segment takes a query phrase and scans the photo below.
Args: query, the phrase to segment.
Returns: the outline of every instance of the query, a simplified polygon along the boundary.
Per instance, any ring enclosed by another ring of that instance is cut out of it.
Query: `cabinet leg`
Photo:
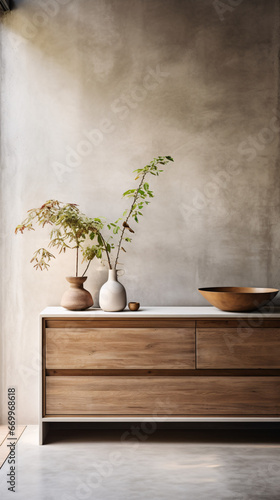
[[[39,426],[39,445],[43,445],[45,443],[46,437],[48,433],[50,424],[46,422],[41,422]]]

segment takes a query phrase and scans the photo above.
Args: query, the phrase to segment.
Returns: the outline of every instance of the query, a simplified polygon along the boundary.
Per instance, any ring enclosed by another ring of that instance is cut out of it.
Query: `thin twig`
[[[76,253],[76,277],[78,277],[78,254],[79,248],[77,245],[76,250],[77,248]]]
[[[108,262],[109,266],[109,269],[112,269],[111,261],[108,250],[107,249],[107,245],[100,231],[98,231],[98,233],[101,239],[104,246]]]
[[[82,275],[82,277],[84,277],[90,265],[91,261],[92,260],[89,260],[84,272]]]
[[[123,228],[121,234],[119,242],[117,249],[117,253],[114,266],[114,269],[116,269],[117,264],[122,242],[124,235],[125,229],[126,229],[125,225],[128,221],[133,211],[133,208],[135,204],[138,197],[139,192],[143,184],[145,176],[146,176],[148,172],[145,172],[142,177],[142,179],[136,192],[134,196],[132,204],[129,212],[123,224]]]

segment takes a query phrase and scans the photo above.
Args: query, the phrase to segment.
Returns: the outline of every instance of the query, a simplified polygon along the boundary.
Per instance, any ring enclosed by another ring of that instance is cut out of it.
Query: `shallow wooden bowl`
[[[237,287],[212,287],[208,288],[198,288],[199,291],[209,303],[218,308],[225,311],[236,311],[234,312],[251,311],[257,309],[263,306],[273,299],[277,294],[279,290],[272,288]]]

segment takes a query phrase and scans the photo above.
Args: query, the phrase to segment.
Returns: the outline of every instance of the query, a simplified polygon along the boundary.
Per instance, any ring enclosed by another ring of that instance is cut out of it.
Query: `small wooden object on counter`
[[[138,302],[129,302],[128,306],[131,311],[137,311],[139,309],[140,305],[140,303]]]

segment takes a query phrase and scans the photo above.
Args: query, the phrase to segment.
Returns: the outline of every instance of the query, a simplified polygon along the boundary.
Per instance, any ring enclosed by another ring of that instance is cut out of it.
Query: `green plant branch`
[[[116,246],[116,256],[113,264],[110,255],[111,250],[115,248],[114,242],[110,242],[111,237],[106,241],[101,232],[104,226],[104,220],[97,218],[93,219],[80,212],[78,205],[69,203],[64,204],[57,200],[49,200],[39,208],[28,210],[26,219],[19,225],[15,228],[15,233],[33,230],[35,224],[43,228],[47,225],[52,226],[49,236],[49,248],[53,247],[58,249],[59,253],[65,253],[67,249],[76,249],[75,268],[75,275],[78,276],[79,272],[79,250],[83,256],[83,261],[87,261],[86,267],[82,276],[84,276],[88,269],[91,262],[95,257],[101,259],[104,251],[108,262],[109,269],[116,268],[121,250],[126,251],[122,246],[124,238],[126,242],[131,242],[131,238],[124,236],[127,228],[132,234],[135,231],[129,226],[128,222],[131,217],[138,223],[138,217],[143,215],[141,211],[144,206],[150,203],[146,198],[152,198],[154,195],[145,181],[147,174],[158,176],[163,170],[157,167],[160,165],[164,165],[173,160],[171,156],[158,156],[143,168],[136,169],[137,174],[136,179],[140,179],[137,189],[131,189],[122,194],[124,198],[132,198],[131,205],[115,223],[107,224],[108,229],[113,231],[116,236],[119,232],[119,240]],[[42,248],[35,252],[31,262],[34,262],[35,269],[48,269],[50,260],[56,257],[46,249]],[[97,245],[85,246],[87,237],[93,240],[97,236]],[[118,226],[120,221],[122,221],[122,227]]]
[[[77,245],[76,250],[76,277],[78,277],[78,262],[79,252],[79,248]]]
[[[142,176],[141,181],[136,191],[128,214],[123,223],[123,227],[121,233],[119,241],[117,248],[117,252],[115,261],[114,266],[115,270],[117,265],[122,243],[124,236],[124,234],[128,225],[128,221],[130,218],[139,195],[139,193],[144,182],[145,176],[146,176],[148,172],[145,172]]]
[[[137,174],[136,179],[140,178],[141,180],[137,189],[130,189],[123,194],[123,197],[133,198],[129,211],[126,210],[123,215],[125,218],[123,222],[119,240],[117,247],[117,252],[114,264],[114,268],[116,268],[121,248],[124,252],[125,250],[122,245],[126,229],[133,233],[135,232],[129,227],[128,221],[132,215],[138,224],[138,217],[143,215],[141,211],[145,203],[147,206],[150,202],[145,200],[148,197],[154,197],[153,193],[150,189],[148,183],[143,183],[147,174],[158,176],[163,170],[158,168],[158,165],[164,165],[171,161],[174,161],[171,156],[160,156],[155,158],[147,165],[144,168],[136,169]],[[123,218],[119,218],[115,223],[108,225],[109,230],[111,226],[115,227],[113,231],[116,235],[120,229],[118,222]],[[126,241],[130,242],[132,238],[125,238]]]
[[[91,263],[91,260],[89,260],[84,272],[82,275],[82,277],[84,277]]]
[[[57,248],[59,253],[64,252],[68,249],[76,249],[75,270],[75,275],[78,276],[79,270],[79,250],[83,253],[85,259],[90,261],[95,257],[102,258],[102,250],[95,246],[85,253],[83,246],[85,241],[88,236],[97,234],[103,227],[103,222],[99,219],[93,219],[86,216],[81,212],[76,204],[63,204],[57,200],[49,200],[39,208],[29,210],[27,217],[21,224],[16,227],[15,233],[33,230],[35,224],[42,227],[49,223],[53,227],[49,235],[50,240],[48,246]],[[45,249],[40,249],[35,252],[31,262],[34,262],[35,269],[48,269],[50,259],[56,257]]]
[[[109,269],[112,269],[112,266],[110,257],[107,246],[108,245],[105,240],[100,231],[98,231],[98,235],[99,235],[102,241],[103,245],[106,255],[109,267]]]

